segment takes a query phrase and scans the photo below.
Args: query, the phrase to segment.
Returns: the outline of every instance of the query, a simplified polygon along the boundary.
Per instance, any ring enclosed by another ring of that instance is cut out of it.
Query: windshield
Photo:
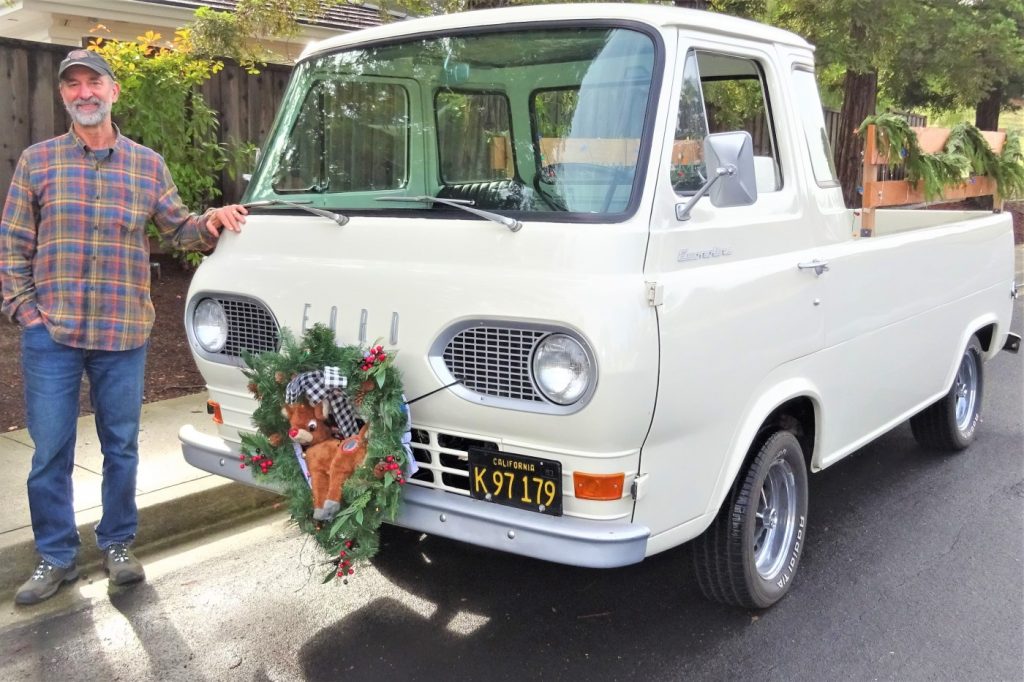
[[[471,202],[476,208],[505,212],[550,213],[553,220],[573,214],[624,214],[634,205],[638,189],[637,163],[644,150],[655,67],[655,44],[650,36],[631,29],[578,27],[437,37],[343,51],[316,57],[298,65],[272,137],[247,193],[247,202],[280,199],[349,212],[452,211],[442,204],[411,200],[422,195]]]

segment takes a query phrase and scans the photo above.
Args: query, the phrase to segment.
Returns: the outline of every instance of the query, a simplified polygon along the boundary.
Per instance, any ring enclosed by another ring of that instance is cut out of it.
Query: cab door
[[[736,442],[743,419],[766,392],[800,374],[799,361],[823,347],[824,321],[819,304],[820,282],[812,267],[815,243],[802,208],[792,137],[785,112],[772,104],[784,101],[785,89],[768,47],[729,40],[728,44],[680,32],[671,113],[663,147],[644,274],[661,300],[657,312],[660,335],[660,384],[653,427],[642,453],[641,470],[650,473],[647,494],[638,501],[636,518],[650,525],[654,535],[718,507],[718,492],[736,472],[725,470],[730,452],[741,446]],[[686,220],[677,219],[677,206],[686,203],[709,176],[703,161],[702,139],[709,133],[746,130],[753,139],[758,192],[753,205],[727,208],[714,207],[707,196],[699,200]]]

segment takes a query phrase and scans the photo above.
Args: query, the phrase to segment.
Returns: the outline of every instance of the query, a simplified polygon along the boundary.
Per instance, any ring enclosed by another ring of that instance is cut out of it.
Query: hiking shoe
[[[15,597],[15,603],[21,605],[30,605],[39,603],[53,596],[62,584],[75,581],[80,576],[76,564],[66,568],[61,568],[44,559],[41,558],[32,575],[17,591]]]
[[[142,581],[145,577],[145,573],[141,563],[124,543],[116,543],[109,546],[105,551],[104,567],[112,583],[116,585],[123,585]]]

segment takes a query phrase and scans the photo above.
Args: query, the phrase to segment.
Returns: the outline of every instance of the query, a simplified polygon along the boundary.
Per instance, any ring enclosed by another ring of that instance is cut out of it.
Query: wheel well
[[[777,407],[764,421],[758,431],[757,437],[751,447],[750,454],[756,453],[771,434],[781,429],[790,431],[795,435],[802,448],[806,464],[810,467],[814,449],[816,429],[816,419],[814,405],[809,397],[798,397],[790,400]]]
[[[994,334],[995,324],[990,324],[975,331],[975,335],[978,339],[984,351],[989,352]]]

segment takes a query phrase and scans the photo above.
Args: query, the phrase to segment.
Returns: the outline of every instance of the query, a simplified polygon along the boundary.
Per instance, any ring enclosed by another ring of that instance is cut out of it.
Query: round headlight
[[[228,333],[228,326],[226,314],[222,305],[213,299],[203,299],[195,308],[192,321],[193,329],[196,340],[203,350],[210,353],[217,353],[224,349]]]
[[[579,400],[586,392],[592,380],[592,370],[590,358],[581,344],[573,338],[564,334],[551,334],[543,339],[536,348],[533,360],[533,373],[536,384],[546,398],[560,405],[570,405]]]

